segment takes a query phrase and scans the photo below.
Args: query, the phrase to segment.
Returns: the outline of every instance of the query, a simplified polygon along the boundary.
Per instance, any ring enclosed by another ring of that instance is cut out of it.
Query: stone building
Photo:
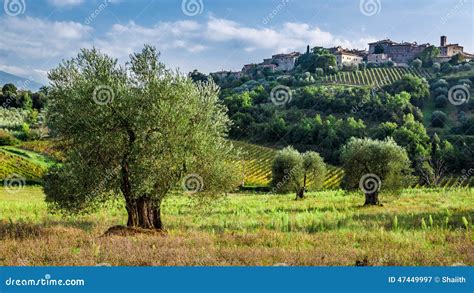
[[[368,55],[367,60],[368,63],[382,64],[387,62],[392,61],[393,62],[391,58],[387,54],[381,53],[379,54],[372,54]]]
[[[385,40],[369,43],[369,56],[376,53],[381,54],[385,54],[392,59],[393,62],[397,63],[401,63],[408,64],[419,54],[426,48],[431,45],[427,44],[420,44],[420,45],[415,42],[412,43],[408,42],[398,43],[388,39]],[[380,48],[381,52],[376,52],[376,48]]]
[[[272,57],[267,59],[264,59],[263,65],[268,65],[272,64],[276,65],[275,70],[280,71],[289,71],[293,70],[296,64],[296,62],[298,58],[301,54],[298,52],[291,52],[293,53],[285,54],[280,54],[272,55]]]
[[[339,46],[340,47],[336,47],[328,49],[330,53],[334,55],[336,58],[336,63],[338,67],[355,65],[356,66],[363,62],[364,57],[363,56],[363,51],[355,50],[351,50],[345,49]]]
[[[447,44],[447,36],[441,36],[440,39],[440,48],[439,46],[440,52],[440,57],[451,57],[459,53],[464,53],[464,48],[458,44]]]

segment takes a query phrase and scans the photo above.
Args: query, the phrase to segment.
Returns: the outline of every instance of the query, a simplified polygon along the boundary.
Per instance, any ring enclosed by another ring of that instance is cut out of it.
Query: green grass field
[[[0,193],[0,265],[94,265],[103,263],[114,265],[335,265],[353,266],[357,261],[372,265],[474,265],[474,198],[472,189],[444,190],[407,190],[398,196],[382,196],[383,207],[362,207],[363,197],[360,193],[347,194],[341,191],[328,191],[309,194],[305,200],[293,201],[294,195],[256,195],[234,194],[222,199],[209,206],[202,207],[194,205],[191,197],[173,196],[166,199],[163,206],[164,223],[167,230],[167,234],[137,234],[126,237],[117,235],[102,235],[110,226],[125,225],[126,213],[119,203],[91,215],[70,217],[48,214],[40,187],[25,187],[13,193],[7,193],[3,188]]]

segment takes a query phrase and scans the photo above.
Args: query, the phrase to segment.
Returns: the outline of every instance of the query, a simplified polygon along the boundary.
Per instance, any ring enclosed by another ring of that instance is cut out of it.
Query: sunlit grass
[[[166,235],[138,235],[126,237],[112,236],[101,236],[110,226],[125,225],[126,213],[120,204],[99,211],[91,215],[70,217],[48,214],[41,187],[26,187],[15,193],[0,191],[0,265],[92,265],[103,262],[115,265],[270,265],[283,262],[292,265],[353,265],[358,260],[368,258],[370,265],[450,265],[458,263],[474,265],[474,240],[473,236],[474,200],[472,189],[445,190],[432,190],[410,189],[397,196],[382,196],[383,207],[362,207],[364,200],[362,194],[333,191],[309,193],[307,199],[295,201],[293,195],[235,194],[203,208],[195,205],[191,197],[173,196],[166,199],[163,208],[163,218],[167,231]]]

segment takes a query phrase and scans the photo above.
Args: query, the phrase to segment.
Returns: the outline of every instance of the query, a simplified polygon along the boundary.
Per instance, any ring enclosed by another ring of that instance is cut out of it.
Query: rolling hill
[[[32,80],[15,75],[2,71],[0,71],[0,86],[3,86],[4,84],[11,83],[15,85],[18,89],[29,90],[35,92],[39,90],[43,85],[39,83]]]

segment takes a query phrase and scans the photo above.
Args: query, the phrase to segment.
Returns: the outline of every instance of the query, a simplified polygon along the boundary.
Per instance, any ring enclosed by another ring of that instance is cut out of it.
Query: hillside
[[[325,75],[322,79],[322,83],[326,84],[361,85],[376,85],[381,86],[393,83],[394,81],[402,79],[404,75],[408,74],[429,79],[434,75],[425,69],[419,69],[396,67],[391,68],[372,68],[361,71],[342,71],[332,75]]]
[[[4,84],[11,83],[15,85],[18,89],[29,90],[33,92],[35,92],[39,90],[43,85],[39,83],[32,80],[15,75],[2,71],[0,71],[0,85],[3,86]]]
[[[39,183],[42,181],[42,177],[50,166],[54,164],[54,160],[44,155],[14,147],[0,147],[0,180],[8,180],[13,177],[19,178],[27,183]]]

